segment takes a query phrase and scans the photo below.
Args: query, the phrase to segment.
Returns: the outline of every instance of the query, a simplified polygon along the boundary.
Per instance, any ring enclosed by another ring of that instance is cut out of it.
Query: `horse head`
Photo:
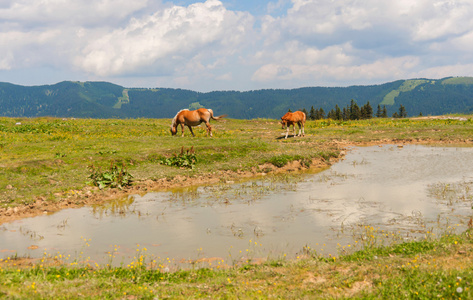
[[[171,126],[170,130],[172,135],[172,136],[176,135],[177,131],[177,126]]]
[[[280,122],[282,126],[282,129],[285,129],[287,125],[287,121],[283,118],[281,118],[281,122]]]
[[[183,110],[179,111],[176,115],[172,120],[171,127],[170,125],[170,129],[172,136],[173,136],[177,134],[178,121],[177,120],[178,116],[181,112]]]

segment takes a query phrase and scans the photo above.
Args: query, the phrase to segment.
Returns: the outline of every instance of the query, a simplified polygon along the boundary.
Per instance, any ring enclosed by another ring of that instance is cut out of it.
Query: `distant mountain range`
[[[438,115],[452,113],[473,113],[473,77],[451,77],[437,80],[423,79],[400,80],[378,85],[339,87],[309,87],[294,89],[270,89],[241,92],[237,91],[217,91],[204,93],[181,89],[159,88],[127,88],[107,82],[81,82],[65,81],[53,85],[31,86],[24,86],[7,83],[0,83],[0,116],[15,117],[35,117],[44,116],[90,118],[172,118],[180,109],[204,107],[213,109],[215,115],[228,114],[230,118],[243,119],[266,118],[279,118],[290,109],[292,111],[304,109],[310,111],[311,107],[322,109],[327,113],[337,105],[342,108],[349,106],[352,99],[361,106],[369,102],[376,113],[377,105],[386,106],[389,116],[398,111],[400,105],[405,106],[408,116],[427,115]]]

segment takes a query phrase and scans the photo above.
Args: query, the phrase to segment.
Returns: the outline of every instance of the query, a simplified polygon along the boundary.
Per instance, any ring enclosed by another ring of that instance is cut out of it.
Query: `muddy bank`
[[[338,158],[333,158],[328,161],[321,159],[314,159],[309,169],[298,161],[291,162],[280,168],[268,163],[255,167],[250,171],[217,171],[211,174],[206,174],[190,177],[178,175],[171,179],[166,178],[162,178],[158,180],[149,180],[135,181],[132,186],[122,189],[110,189],[108,188],[101,190],[97,187],[87,186],[80,190],[69,191],[62,194],[56,194],[58,201],[47,201],[45,197],[38,196],[36,202],[28,205],[5,208],[0,208],[0,224],[23,218],[53,213],[63,209],[81,207],[85,205],[97,205],[115,199],[135,194],[143,194],[153,191],[161,191],[178,188],[201,185],[214,184],[221,182],[230,182],[262,176],[286,172],[293,173],[303,171],[323,169],[328,167],[339,159],[346,153],[342,150]]]

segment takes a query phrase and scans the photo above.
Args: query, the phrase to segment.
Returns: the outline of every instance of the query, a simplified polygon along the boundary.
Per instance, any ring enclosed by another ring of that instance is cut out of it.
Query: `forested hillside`
[[[374,109],[379,105],[386,107],[388,117],[397,111],[402,104],[408,116],[427,115],[436,115],[450,113],[473,113],[473,77],[451,77],[439,80],[423,79],[402,80],[378,85],[341,87],[310,87],[294,89],[270,89],[241,92],[237,91],[218,91],[203,93],[188,90],[164,88],[145,89],[141,88],[127,88],[107,82],[77,82],[65,81],[53,85],[35,86],[23,86],[0,82],[0,115],[11,117],[31,117],[42,116],[96,118],[172,118],[179,109],[204,107],[212,108],[216,115],[227,114],[232,118],[242,119],[265,118],[278,118],[289,110],[305,109],[309,112],[312,107],[328,112],[336,106],[343,108],[349,106],[353,100],[361,106],[369,102]]]

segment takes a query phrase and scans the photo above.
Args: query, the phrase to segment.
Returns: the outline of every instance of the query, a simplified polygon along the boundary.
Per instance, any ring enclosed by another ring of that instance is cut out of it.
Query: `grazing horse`
[[[192,129],[192,126],[197,126],[204,122],[206,124],[208,132],[212,138],[212,132],[211,127],[209,123],[210,119],[217,120],[226,116],[227,115],[223,115],[218,117],[214,117],[211,109],[200,108],[191,112],[189,109],[184,109],[179,111],[173,119],[172,121],[171,130],[172,135],[176,135],[177,131],[177,126],[181,124],[182,136],[183,138],[184,134],[184,126],[188,127],[192,135],[195,136]]]
[[[295,124],[298,124],[299,128],[299,132],[298,136],[301,136],[301,132],[303,137],[304,135],[304,127],[306,119],[306,116],[304,112],[300,111],[297,111],[293,113],[291,112],[287,112],[281,119],[282,129],[285,129],[287,126],[286,136],[285,134],[285,138],[286,140],[289,132],[289,128],[292,124],[293,128],[293,133],[295,137]],[[302,127],[302,132],[301,130]]]

